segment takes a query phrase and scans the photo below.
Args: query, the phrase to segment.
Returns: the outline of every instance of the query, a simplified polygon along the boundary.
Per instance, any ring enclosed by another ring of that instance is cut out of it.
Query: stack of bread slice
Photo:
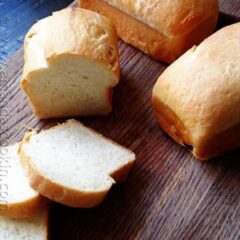
[[[19,144],[14,144],[14,145],[6,147],[0,149],[1,156],[0,167],[1,176],[0,191],[0,239],[13,240],[21,240],[25,239],[40,240],[46,240],[48,236],[48,212],[47,201],[29,186],[28,178],[26,176],[24,170],[21,166],[18,151]]]
[[[17,144],[1,149],[1,153],[4,154],[5,160],[1,161],[5,163],[6,175],[2,182],[1,190],[5,187],[5,201],[1,200],[0,235],[2,239],[12,239],[17,240],[23,239],[46,240],[48,235],[47,225],[48,217],[48,199],[71,207],[88,208],[93,207],[101,203],[114,183],[124,181],[135,159],[135,154],[131,151],[115,143],[77,121],[72,119],[62,124],[45,131],[38,133],[34,131],[26,134],[21,144]]]

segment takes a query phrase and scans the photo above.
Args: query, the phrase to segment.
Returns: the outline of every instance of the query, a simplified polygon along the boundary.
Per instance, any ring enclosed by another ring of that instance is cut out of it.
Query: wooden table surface
[[[107,117],[79,118],[82,122],[121,144],[132,149],[137,154],[137,161],[126,183],[114,187],[103,204],[93,209],[73,209],[56,204],[52,204],[50,218],[50,233],[53,240],[137,240],[141,239],[158,240],[189,240],[217,240],[240,239],[240,152],[236,151],[224,156],[205,163],[196,160],[183,148],[179,146],[161,130],[156,121],[151,106],[151,91],[156,80],[167,65],[155,61],[133,48],[119,41],[122,73],[121,82],[114,91],[114,111]],[[24,95],[19,89],[19,81],[22,71],[23,62],[22,55],[24,51],[20,50],[0,68],[1,83],[0,94],[0,143],[3,145],[21,140],[26,130],[24,126],[28,126],[40,129],[54,125],[56,121],[40,121],[33,117],[30,107]],[[220,1],[221,12],[225,13],[220,15],[219,28],[240,20],[240,0],[224,0]]]

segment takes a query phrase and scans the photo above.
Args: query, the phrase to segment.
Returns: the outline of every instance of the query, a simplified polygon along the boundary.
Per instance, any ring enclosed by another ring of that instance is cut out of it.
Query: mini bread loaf
[[[201,43],[198,47],[194,47],[186,53],[163,72],[159,78],[153,90],[153,105],[156,111],[158,120],[162,128],[174,139],[179,143],[189,148],[197,158],[206,160],[224,153],[229,150],[240,147],[240,69],[239,65],[240,61],[240,22],[222,29]]]
[[[173,61],[195,44],[199,43],[212,33],[215,28],[218,16],[218,5],[217,0],[133,0],[129,1],[123,0],[78,0],[80,8],[81,7],[95,11],[110,18],[116,26],[119,36],[126,42],[141,50],[155,59],[164,61],[168,63]]]
[[[93,207],[101,203],[114,183],[124,181],[135,159],[135,154],[129,150],[115,143],[83,125],[79,122],[75,120],[70,120],[65,123],[41,132],[38,134],[32,132],[26,135],[20,150],[20,156],[30,181],[30,185],[37,191],[48,198],[71,207],[77,207],[86,208]]]
[[[106,115],[112,110],[112,89],[119,83],[119,62],[116,29],[108,19],[94,12],[78,8],[66,8],[68,9],[53,13],[53,15],[37,22],[30,30],[25,38],[24,47],[24,54],[25,62],[23,76],[21,82],[21,86],[28,97],[35,115],[41,119],[83,115]]]
[[[18,148],[19,144],[15,144],[7,147],[0,148],[1,155],[0,182],[0,216],[4,216],[18,218],[24,218],[33,216],[38,210],[40,206],[44,203],[44,199],[34,190],[30,187],[28,179],[25,175],[25,173],[20,163],[20,159],[18,153]]]

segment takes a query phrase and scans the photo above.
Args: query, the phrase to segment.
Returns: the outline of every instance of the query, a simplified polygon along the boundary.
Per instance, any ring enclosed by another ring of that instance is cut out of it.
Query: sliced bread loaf
[[[0,239],[9,240],[47,240],[48,238],[48,210],[46,209],[44,210],[40,210],[34,217],[26,219],[15,219],[4,217],[0,217]]]
[[[21,165],[19,157],[17,152],[18,150],[18,144],[16,144],[8,147],[0,148],[0,215],[8,216],[9,217],[22,218],[29,217],[36,213],[39,207],[43,201],[43,198],[34,190],[30,187],[29,182]]]
[[[39,21],[31,28],[26,36],[24,44],[24,56],[25,62],[21,86],[28,97],[33,109],[34,114],[38,117],[42,119],[83,115],[106,115],[112,110],[112,88],[118,84],[120,72],[119,65],[117,33],[115,28],[108,19],[94,12],[78,8],[68,8],[55,13],[51,16]]]
[[[65,123],[52,128],[37,134],[34,131],[26,135],[20,150],[20,155],[21,159],[24,163],[32,187],[43,195],[57,202],[73,207],[81,207],[85,208],[97,206],[104,198],[114,183],[125,180],[129,170],[135,159],[135,154],[129,150],[115,143],[83,125],[79,122],[75,120],[70,120]]]

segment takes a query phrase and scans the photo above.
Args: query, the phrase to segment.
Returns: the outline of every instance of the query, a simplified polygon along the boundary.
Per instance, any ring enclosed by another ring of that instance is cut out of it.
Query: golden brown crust
[[[124,41],[136,47],[157,60],[161,60],[170,63],[195,44],[199,43],[205,38],[210,35],[215,28],[218,16],[217,5],[210,11],[203,17],[192,18],[191,21],[186,21],[184,25],[186,31],[181,30],[179,35],[178,30],[173,28],[174,35],[168,36],[131,16],[124,12],[112,6],[101,0],[81,0],[79,3],[81,7],[95,11],[111,19],[116,27],[119,35]],[[196,21],[192,22],[194,18]]]
[[[214,157],[224,154],[231,150],[233,150],[240,147],[240,123],[222,132],[215,135],[209,139],[204,140],[203,139],[201,144],[198,148],[194,149],[193,154],[198,158],[202,160],[207,160]]]
[[[45,204],[45,200],[43,197],[39,196],[34,198],[28,200],[28,201],[21,202],[14,204],[0,204],[0,215],[12,218],[29,218],[34,216],[38,211],[41,206]]]
[[[169,37],[174,35],[183,34],[190,32],[195,28],[202,22],[210,16],[217,11],[218,6],[218,2],[215,0],[170,0],[166,1],[152,0],[133,0],[129,1],[123,0],[102,0],[107,3],[121,10],[131,16],[137,19],[143,23],[155,29],[164,35]],[[89,0],[81,0],[84,2]]]
[[[77,55],[91,59],[103,64],[109,71],[113,71],[118,80],[119,79],[120,73],[119,66],[118,43],[118,39],[115,27],[112,24],[108,19],[93,12],[84,9],[74,8],[68,8],[61,11],[56,12],[51,16],[41,20],[34,24],[25,37],[24,46],[24,55],[25,63],[23,76],[22,80],[27,79],[27,75],[33,71],[44,68],[62,54]],[[35,58],[35,62],[31,60]]]
[[[236,148],[240,147],[240,123],[234,126],[227,130],[215,135],[209,139],[207,138],[201,141],[201,144],[196,148],[193,144],[190,138],[189,134],[187,130],[181,121],[171,109],[164,104],[160,102],[158,98],[153,97],[153,106],[155,110],[157,119],[162,129],[172,137],[176,142],[190,150],[197,159],[203,160],[207,160],[214,157],[224,154],[230,150],[236,149]]]
[[[158,97],[153,96],[152,103],[155,110],[157,119],[162,129],[170,135],[175,141],[184,146],[187,145],[191,145],[191,140],[189,135],[188,132],[183,124],[174,112],[157,98]]]
[[[240,116],[239,106],[240,98],[240,73],[238,63],[240,60],[240,55],[237,50],[240,46],[240,41],[239,37],[240,31],[240,24],[238,23],[227,27],[219,31],[207,39],[197,47],[190,50],[170,66],[162,73],[154,87],[153,92],[153,105],[156,111],[158,120],[163,129],[179,143],[193,148],[193,153],[198,159],[206,160],[224,153],[240,146],[240,126],[239,128]]]

